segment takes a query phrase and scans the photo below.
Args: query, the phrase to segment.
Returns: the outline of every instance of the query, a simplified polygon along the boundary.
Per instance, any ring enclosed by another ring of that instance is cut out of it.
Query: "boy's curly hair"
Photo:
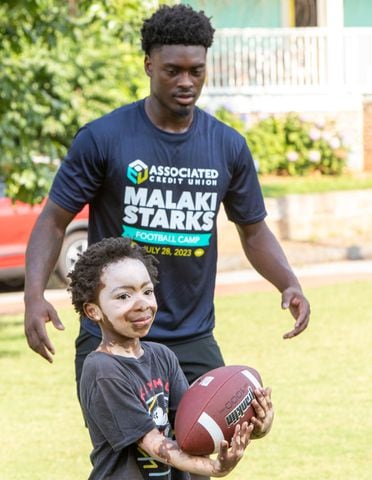
[[[158,272],[156,265],[158,262],[154,257],[148,254],[145,249],[136,244],[129,238],[118,237],[116,238],[107,238],[90,246],[78,259],[73,269],[68,275],[70,282],[68,290],[71,294],[73,304],[75,309],[80,315],[84,315],[84,304],[88,302],[95,302],[102,287],[101,276],[104,268],[111,264],[115,263],[127,258],[136,259],[142,262],[145,266],[154,285],[156,285]]]
[[[152,49],[163,45],[192,45],[203,46],[207,49],[212,45],[214,30],[208,17],[201,11],[197,12],[187,5],[178,4],[173,6],[161,5],[157,11],[149,18],[144,21],[141,30],[142,40],[142,48],[145,54],[150,54]]]

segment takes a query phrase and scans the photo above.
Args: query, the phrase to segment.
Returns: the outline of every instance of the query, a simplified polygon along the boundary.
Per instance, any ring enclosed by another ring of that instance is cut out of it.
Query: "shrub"
[[[219,118],[235,128],[245,137],[254,158],[258,165],[259,174],[269,174],[297,176],[304,176],[316,172],[325,175],[340,175],[345,171],[348,150],[343,141],[341,136],[336,130],[334,122],[327,122],[320,124],[304,120],[298,114],[293,112],[282,115],[271,115],[259,121],[249,128],[245,127],[239,116],[230,112],[226,113],[225,108],[221,108],[214,113]]]

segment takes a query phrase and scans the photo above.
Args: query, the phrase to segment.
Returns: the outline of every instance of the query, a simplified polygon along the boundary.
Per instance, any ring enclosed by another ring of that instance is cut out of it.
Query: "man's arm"
[[[176,442],[166,437],[155,428],[145,435],[138,443],[139,447],[146,451],[152,457],[166,464],[174,467],[180,470],[199,476],[205,476],[222,477],[227,475],[238,463],[242,457],[245,449],[250,442],[250,438],[253,428],[253,424],[249,425],[245,422],[242,426],[237,425],[235,430],[230,449],[227,441],[221,442],[220,450],[218,456],[214,459],[207,456],[195,456],[187,454],[180,449]]]
[[[279,243],[264,221],[253,224],[241,225],[236,225],[245,254],[247,258],[258,273],[259,273],[277,288],[282,293],[282,308],[288,308],[296,321],[293,330],[285,334],[282,338],[292,338],[305,330],[308,325],[310,317],[310,305],[303,293],[299,282],[290,266],[286,257]]]
[[[25,331],[29,347],[52,363],[55,351],[46,331],[46,323],[51,321],[55,327],[60,330],[65,329],[55,309],[44,297],[44,291],[55,266],[62,247],[65,232],[68,225],[75,215],[63,209],[49,199],[48,200],[35,225],[31,234],[26,253],[26,267],[24,299],[25,303]]]

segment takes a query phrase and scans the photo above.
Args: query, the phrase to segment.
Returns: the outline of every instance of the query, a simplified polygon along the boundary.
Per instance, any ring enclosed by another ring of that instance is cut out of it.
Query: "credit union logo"
[[[133,183],[137,185],[141,184],[147,180],[149,176],[149,171],[148,167],[144,162],[139,159],[136,159],[128,165],[127,172],[127,178]]]

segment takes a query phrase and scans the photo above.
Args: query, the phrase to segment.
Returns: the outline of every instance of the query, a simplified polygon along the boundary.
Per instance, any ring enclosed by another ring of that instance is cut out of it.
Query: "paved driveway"
[[[294,267],[296,273],[300,279],[304,290],[311,287],[337,283],[343,283],[358,280],[372,280],[372,261],[368,260],[358,260],[354,261],[332,262],[298,267]],[[273,286],[261,277],[252,269],[238,270],[218,273],[216,284],[216,295],[223,295],[256,291],[267,291],[274,290]],[[23,292],[0,293],[0,315],[11,314],[23,314]],[[50,300],[57,310],[62,307],[67,307],[71,305],[69,295],[65,289],[51,289],[46,291],[46,298]]]

